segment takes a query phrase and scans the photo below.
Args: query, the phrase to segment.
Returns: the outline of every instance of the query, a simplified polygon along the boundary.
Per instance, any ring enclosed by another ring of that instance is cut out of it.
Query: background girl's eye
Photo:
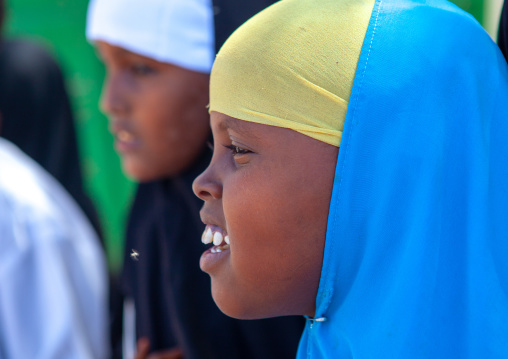
[[[136,63],[138,64],[133,64],[131,67],[131,72],[135,75],[140,76],[144,76],[152,74],[156,72],[156,70],[152,67],[148,65],[141,63]]]

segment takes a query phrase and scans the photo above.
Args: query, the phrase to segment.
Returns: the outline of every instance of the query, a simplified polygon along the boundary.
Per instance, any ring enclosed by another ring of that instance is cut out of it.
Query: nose
[[[204,201],[208,201],[214,199],[220,199],[222,196],[222,184],[216,175],[216,170],[213,161],[205,171],[200,174],[194,181],[192,186],[194,191],[195,195]]]
[[[119,116],[127,111],[126,90],[127,92],[126,84],[123,80],[121,74],[115,72],[111,73],[108,73],[104,81],[100,104],[103,112],[109,115]]]

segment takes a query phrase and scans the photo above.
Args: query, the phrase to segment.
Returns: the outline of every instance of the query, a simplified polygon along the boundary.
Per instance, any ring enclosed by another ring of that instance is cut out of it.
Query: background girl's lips
[[[115,149],[121,153],[125,153],[134,150],[138,148],[140,144],[140,140],[134,135],[130,132],[123,130],[114,133],[115,143]]]
[[[116,132],[116,136],[115,136],[119,141],[126,142],[132,142],[134,138],[134,136],[129,132],[125,130],[121,130],[121,131]]]

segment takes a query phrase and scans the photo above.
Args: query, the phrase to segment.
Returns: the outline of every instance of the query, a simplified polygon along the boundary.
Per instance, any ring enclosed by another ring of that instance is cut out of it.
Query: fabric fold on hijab
[[[218,53],[211,75],[210,94],[210,111],[217,111],[242,120],[291,129],[326,143],[336,146],[340,145],[342,131],[355,71],[374,1],[341,1],[331,0],[321,1],[317,8],[312,0],[289,1],[285,0],[271,6],[244,24],[228,40]]]

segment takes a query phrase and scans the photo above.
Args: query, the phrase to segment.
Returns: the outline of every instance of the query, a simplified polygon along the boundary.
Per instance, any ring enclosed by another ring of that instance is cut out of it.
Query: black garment
[[[246,1],[232,0],[213,0],[214,14],[215,44],[216,52],[218,52],[221,47],[233,31],[254,15],[275,2],[274,0],[250,0]]]
[[[203,202],[193,194],[191,186],[195,177],[205,169],[209,162],[211,153],[207,152],[189,172],[180,177],[138,185],[138,190],[129,221],[123,275],[124,290],[127,296],[133,297],[136,307],[137,337],[148,336],[155,351],[178,346],[183,350],[185,359],[282,359],[295,357],[304,322],[303,317],[289,317],[261,320],[242,321],[230,318],[220,312],[211,296],[210,277],[199,269],[199,259],[205,247],[200,240],[204,227],[198,215]],[[132,248],[140,254],[137,261],[129,258]]]
[[[501,17],[499,28],[498,37],[498,44],[506,59],[508,60],[508,2],[506,1],[505,1],[502,12]]]
[[[72,111],[60,67],[47,51],[34,43],[24,40],[0,40],[0,135],[13,143],[37,162],[59,181],[75,200],[82,209],[100,236],[98,217],[92,203],[84,191]]]

